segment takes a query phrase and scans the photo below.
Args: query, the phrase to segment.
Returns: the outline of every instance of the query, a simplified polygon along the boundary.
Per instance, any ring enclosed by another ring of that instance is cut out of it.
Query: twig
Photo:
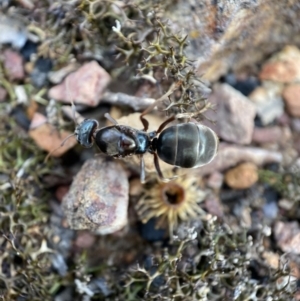
[[[142,98],[133,96],[123,93],[115,93],[107,91],[103,95],[101,99],[102,102],[105,102],[114,105],[123,105],[132,107],[135,111],[141,111],[147,108],[155,102],[156,100],[152,98]]]

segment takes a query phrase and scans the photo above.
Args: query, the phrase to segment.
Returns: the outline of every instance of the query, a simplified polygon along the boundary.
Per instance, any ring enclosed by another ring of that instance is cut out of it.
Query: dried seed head
[[[154,217],[158,218],[158,222],[157,226],[160,227],[164,225],[164,223],[168,223],[171,235],[173,233],[173,229],[177,227],[179,221],[188,221],[204,215],[205,213],[198,204],[198,203],[203,201],[205,197],[205,192],[199,188],[199,179],[193,176],[188,176],[188,175],[166,183],[156,183],[149,188],[145,188],[143,196],[141,197],[136,206],[137,212],[141,220],[145,223]]]

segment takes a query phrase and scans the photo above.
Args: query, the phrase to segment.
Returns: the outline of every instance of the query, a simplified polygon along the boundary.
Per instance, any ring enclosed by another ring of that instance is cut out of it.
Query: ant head
[[[99,126],[98,122],[94,119],[85,119],[84,121],[77,125],[75,130],[74,134],[79,144],[83,146],[84,147],[89,148],[93,146],[93,134],[98,126]]]

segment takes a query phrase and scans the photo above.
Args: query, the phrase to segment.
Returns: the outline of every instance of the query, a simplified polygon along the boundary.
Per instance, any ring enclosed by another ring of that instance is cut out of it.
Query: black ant
[[[218,138],[214,131],[203,125],[193,122],[188,122],[170,126],[165,128],[168,124],[177,118],[172,116],[162,123],[156,131],[147,132],[149,124],[145,117],[149,110],[147,109],[140,115],[140,119],[143,125],[143,130],[138,130],[129,126],[120,125],[106,112],[105,117],[113,123],[113,125],[98,129],[98,122],[94,119],[87,119],[77,125],[74,134],[79,144],[88,148],[92,146],[94,142],[104,154],[117,158],[122,158],[133,155],[140,155],[140,178],[142,183],[145,182],[145,167],[143,155],[148,152],[154,156],[154,164],[158,175],[161,180],[166,181],[160,168],[159,159],[173,166],[184,168],[196,168],[208,164],[216,155],[218,147]]]

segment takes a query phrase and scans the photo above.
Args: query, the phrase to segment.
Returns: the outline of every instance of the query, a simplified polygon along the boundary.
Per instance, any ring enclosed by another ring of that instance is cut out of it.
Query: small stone
[[[63,208],[69,224],[72,229],[88,229],[98,234],[108,234],[113,233],[123,228],[127,223],[128,198],[129,186],[127,175],[121,164],[117,161],[106,156],[97,156],[97,157],[87,160],[79,172],[74,179],[69,191],[63,200]]]
[[[284,83],[291,83],[300,80],[300,51],[297,47],[293,46],[286,46],[282,51],[274,55],[263,67],[261,72],[259,76],[261,80],[269,80]]]
[[[4,51],[3,55],[4,63],[3,61],[4,68],[7,73],[10,80],[21,80],[23,79],[25,75],[24,71],[23,60],[22,56],[17,52],[10,49],[8,49]]]
[[[32,121],[30,126],[29,135],[35,142],[40,148],[50,153],[53,152],[50,156],[58,157],[62,156],[66,152],[77,144],[77,142],[74,136],[65,141],[64,145],[61,146],[62,142],[69,136],[73,133],[65,131],[59,131],[48,123],[44,123],[47,121],[46,117],[39,113],[35,113]]]
[[[66,195],[69,190],[69,186],[67,185],[60,185],[60,187],[59,185],[55,191],[55,193],[56,199],[60,202],[62,202],[64,196]]]
[[[211,215],[216,216],[220,218],[222,218],[224,214],[223,209],[222,203],[221,202],[219,198],[213,195],[209,196],[205,199],[205,207],[206,209]]]
[[[260,144],[269,143],[275,143],[280,142],[281,138],[282,140],[283,132],[281,128],[277,126],[272,126],[274,127],[269,127],[261,128],[255,127],[253,132],[252,141],[252,142]]]
[[[29,40],[27,40],[25,44],[21,49],[20,52],[26,62],[30,61],[32,55],[36,53],[37,53],[38,44]]]
[[[31,80],[34,86],[38,88],[42,88],[44,86],[48,83],[48,74],[52,68],[53,66],[52,60],[49,58],[38,58],[34,65],[34,67],[31,73]]]
[[[212,94],[209,96],[208,101],[215,105],[215,113],[211,111],[206,111],[205,116],[217,122],[214,124],[205,122],[203,123],[213,129],[217,134],[219,136],[225,140],[228,141],[240,144],[247,144],[251,142],[254,125],[254,119],[256,112],[255,107],[251,101],[241,93],[230,86],[226,84],[218,84],[214,86]]]
[[[239,215],[240,221],[240,225],[244,228],[250,228],[253,222],[252,223],[251,213],[251,209],[248,207],[242,207],[241,210],[241,214]]]
[[[27,131],[29,130],[31,121],[29,120],[27,114],[26,116],[26,112],[23,107],[24,106],[17,106],[11,111],[11,115],[20,126]]]
[[[267,218],[271,220],[275,220],[278,215],[278,207],[277,202],[273,201],[269,202],[266,202],[263,207],[262,209],[264,214],[265,218]]]
[[[222,173],[215,171],[217,172],[213,172],[209,177],[207,181],[207,186],[213,189],[219,189],[221,188],[223,183],[224,177]]]
[[[280,260],[279,254],[268,251],[264,251],[266,252],[263,252],[262,256],[266,261],[269,266],[273,269],[275,270],[278,269]]]
[[[7,91],[3,88],[0,86],[0,102],[2,102],[6,100],[7,95]]]
[[[82,249],[88,249],[92,247],[95,242],[96,238],[91,232],[84,230],[79,232],[75,241],[75,246]]]
[[[14,89],[17,100],[18,105],[19,104],[23,104],[28,105],[28,97],[24,86],[22,85],[17,85],[19,86],[15,86]]]
[[[300,133],[300,118],[292,118],[291,123],[292,130],[295,132]]]
[[[31,130],[39,127],[43,124],[45,124],[47,122],[47,118],[43,114],[36,112],[33,116],[31,121],[30,128]]]
[[[101,99],[101,95],[111,80],[110,76],[96,61],[94,61],[84,64],[84,65],[76,71],[68,75],[61,84],[55,86],[50,89],[48,94],[49,98],[53,98],[60,101],[69,103],[72,101],[94,107],[98,105]]]
[[[257,167],[252,163],[243,163],[236,166],[238,167],[233,168],[226,172],[225,177],[225,181],[228,186],[234,189],[246,189],[250,187],[256,183],[258,179],[258,174]]]
[[[284,112],[284,104],[281,96],[282,92],[282,86],[277,84],[272,83],[264,83],[264,85],[256,88],[249,96],[249,99],[252,100],[255,105],[257,112],[257,114],[260,118],[263,125],[267,125],[273,122],[277,118],[281,116]]]
[[[294,84],[287,86],[283,91],[283,97],[285,101],[288,113],[293,116],[296,117],[300,117],[300,84]]]
[[[28,31],[27,33],[26,27],[22,22],[17,19],[15,19],[8,17],[3,14],[0,14],[0,44],[10,44],[14,47],[20,49],[18,48],[22,48],[25,44],[27,39]]]
[[[289,199],[280,199],[278,203],[279,207],[283,209],[284,210],[288,211],[292,209],[295,205],[295,202]]]
[[[278,245],[284,253],[285,252],[290,252],[296,254],[300,254],[300,232],[299,225],[296,221],[294,222],[287,222],[277,221],[274,227],[274,235]]]

